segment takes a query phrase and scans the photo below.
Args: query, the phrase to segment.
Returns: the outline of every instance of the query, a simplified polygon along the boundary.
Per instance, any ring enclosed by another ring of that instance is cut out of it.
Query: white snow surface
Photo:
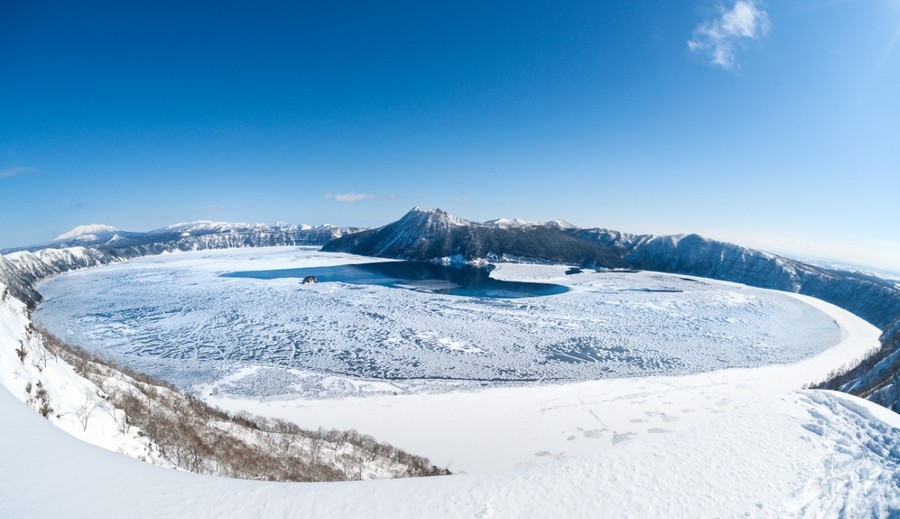
[[[366,258],[291,247],[181,253],[67,274],[39,286],[48,299],[36,314],[55,331],[86,347],[128,348],[118,359],[198,391],[206,400],[225,409],[286,418],[304,426],[359,430],[461,472],[490,472],[604,451],[629,441],[680,431],[706,422],[763,397],[773,397],[814,382],[878,347],[879,330],[848,312],[813,298],[694,278],[650,273],[587,273],[565,277],[565,267],[503,264],[491,274],[497,278],[566,283],[573,291],[550,297],[488,302],[382,287],[364,287],[330,283],[300,287],[297,280],[255,280],[218,277],[221,272],[372,261]],[[627,331],[619,340],[634,339],[628,356],[661,358],[676,348],[687,369],[674,364],[658,369],[644,362],[638,370],[625,363],[605,363],[613,370],[602,379],[569,384],[503,385],[483,380],[438,380],[378,378],[330,371],[340,354],[361,349],[377,361],[399,348],[421,365],[454,371],[492,360],[508,350],[512,369],[529,353],[521,345],[571,333],[584,334],[593,327],[603,341],[603,333]],[[323,329],[338,334],[327,348],[329,335],[319,335],[310,359],[321,363],[291,364],[281,360],[297,358],[297,338]],[[421,348],[403,347],[404,329]],[[281,348],[277,338],[291,337],[291,349]],[[215,357],[223,346],[231,357]],[[359,319],[374,312],[383,319]],[[283,328],[299,319],[301,326]]]
[[[252,482],[202,476],[155,467],[85,444],[46,424],[44,420],[0,388],[0,411],[5,420],[0,430],[0,517],[104,517],[193,518],[348,517],[391,518],[444,517],[740,517],[890,517],[900,509],[900,418],[867,401],[827,391],[799,391],[747,405],[694,429],[625,443],[610,451],[530,468],[489,474],[345,483],[305,484]]]

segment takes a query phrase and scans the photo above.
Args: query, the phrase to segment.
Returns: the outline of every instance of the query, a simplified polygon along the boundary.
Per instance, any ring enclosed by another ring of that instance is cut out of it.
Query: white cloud
[[[770,28],[770,24],[767,12],[758,6],[756,0],[739,0],[729,9],[721,7],[721,17],[705,21],[698,25],[688,43],[688,47],[691,51],[704,55],[711,65],[721,67],[728,70],[733,70],[738,66],[735,57],[736,48],[745,40],[754,40],[766,37]]]
[[[25,174],[32,173],[36,171],[35,169],[26,167],[12,167],[0,171],[0,178],[10,178],[18,176]]]
[[[895,248],[900,248],[900,242],[879,242],[878,245],[882,247]]]
[[[347,193],[341,193],[337,194],[327,193],[323,196],[328,199],[333,199],[339,202],[355,202],[364,200],[368,200],[376,198],[375,194],[369,193],[361,193],[349,192]]]

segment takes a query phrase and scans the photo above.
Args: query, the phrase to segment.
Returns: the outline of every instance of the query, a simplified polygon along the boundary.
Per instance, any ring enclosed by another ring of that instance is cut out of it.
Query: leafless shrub
[[[83,399],[76,408],[75,413],[77,419],[82,427],[83,432],[86,431],[90,418],[98,408],[102,408],[101,402],[97,401],[92,393],[86,392]]]
[[[53,413],[53,409],[50,405],[50,395],[44,387],[41,381],[38,381],[36,385],[35,397],[39,406],[38,411],[43,417],[47,418]]]

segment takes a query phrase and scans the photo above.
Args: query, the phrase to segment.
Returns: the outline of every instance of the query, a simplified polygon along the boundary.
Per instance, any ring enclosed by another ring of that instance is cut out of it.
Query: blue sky
[[[613,2],[218,2],[0,3],[0,248],[46,241],[81,223],[105,223],[130,231],[201,219],[376,226],[396,219],[413,206],[440,207],[475,221],[509,216],[533,220],[565,219],[582,226],[601,226],[634,233],[690,232],[794,255],[828,257],[900,272],[900,0],[630,1]]]

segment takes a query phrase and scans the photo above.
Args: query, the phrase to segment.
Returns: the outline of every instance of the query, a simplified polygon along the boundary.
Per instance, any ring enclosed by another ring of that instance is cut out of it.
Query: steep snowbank
[[[72,367],[47,349],[39,335],[33,332],[25,305],[8,294],[0,300],[0,385],[21,401],[27,402],[55,425],[73,436],[86,442],[165,466],[172,466],[160,458],[155,448],[137,428],[124,426],[124,413],[109,405],[98,387],[78,374]],[[0,294],[5,293],[6,286],[0,283]]]

